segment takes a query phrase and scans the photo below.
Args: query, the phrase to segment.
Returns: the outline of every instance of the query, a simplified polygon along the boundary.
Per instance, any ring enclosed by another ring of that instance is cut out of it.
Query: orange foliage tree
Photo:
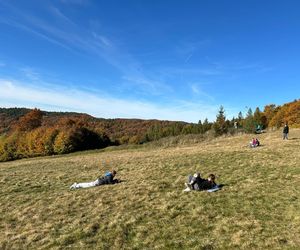
[[[36,108],[34,109],[25,115],[20,118],[18,124],[17,123],[17,128],[21,131],[30,131],[40,126],[41,126],[42,122],[43,112]]]

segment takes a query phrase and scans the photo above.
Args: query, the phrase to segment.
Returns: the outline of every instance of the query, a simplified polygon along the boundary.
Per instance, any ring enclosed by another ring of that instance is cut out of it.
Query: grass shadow
[[[127,182],[127,180],[121,179],[117,179],[116,183],[114,184],[117,184]]]

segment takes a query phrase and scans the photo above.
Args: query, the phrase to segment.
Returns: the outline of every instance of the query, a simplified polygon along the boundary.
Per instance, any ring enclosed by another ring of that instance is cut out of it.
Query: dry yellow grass
[[[290,133],[290,140],[283,142],[280,132],[275,132],[258,135],[263,145],[259,148],[251,149],[247,147],[251,137],[247,135],[216,139],[199,143],[162,148],[149,146],[133,149],[109,151],[93,151],[61,156],[27,159],[0,164],[0,249],[7,249],[145,249],[300,249],[300,184],[300,130],[293,129]],[[224,184],[223,190],[215,193],[200,192],[182,193],[187,174],[199,171],[205,176],[212,172],[218,175],[218,182]],[[69,186],[75,182],[92,181],[110,167],[118,170],[118,177],[125,181],[116,185],[70,191]]]

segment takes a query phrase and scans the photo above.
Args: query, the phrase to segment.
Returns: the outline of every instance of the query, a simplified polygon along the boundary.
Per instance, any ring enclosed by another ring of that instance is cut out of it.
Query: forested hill
[[[110,119],[96,118],[86,114],[65,112],[52,112],[42,111],[38,109],[14,108],[0,108],[0,161],[43,155],[62,154],[82,150],[101,148],[111,145],[129,144],[139,144],[168,136],[173,136],[185,133],[199,133],[197,124],[192,124],[181,122],[153,120],[131,119]]]
[[[13,129],[14,125],[18,123],[19,118],[25,115],[31,111],[32,111],[32,109],[24,108],[0,108],[0,134],[4,134],[2,133],[9,131],[12,127]],[[53,117],[55,121],[56,120],[60,117],[67,116],[71,117],[72,116],[87,116],[89,115],[79,113],[71,112],[54,112],[42,111],[44,117]]]
[[[153,120],[133,119],[124,119],[120,118],[112,119],[97,118],[83,113],[67,112],[52,112],[28,109],[24,108],[0,108],[0,134],[10,134],[18,130],[28,132],[39,127],[48,128],[74,127],[85,127],[99,133],[107,135],[114,143],[128,143],[129,141],[133,143],[140,143],[144,142],[147,131],[149,138],[151,128],[154,129],[158,127],[164,131],[164,136],[179,134],[183,128],[190,124],[185,122]],[[36,124],[29,124],[31,123],[35,123],[30,120],[35,120]]]
[[[185,134],[204,134],[210,130],[216,136],[230,133],[243,132],[250,133],[257,132],[257,128],[264,129],[271,127],[280,127],[287,122],[290,127],[300,127],[300,99],[280,106],[272,105],[265,105],[263,112],[258,108],[253,112],[250,108],[245,116],[240,112],[235,119],[228,120],[225,115],[225,110],[221,107],[214,123],[210,123],[207,119],[198,123],[188,123],[184,122],[153,120],[131,119],[110,119],[96,118],[86,114],[69,112],[54,112],[42,111],[38,109],[14,108],[0,108],[0,161],[43,155],[62,154],[82,150],[101,148],[111,145],[130,144],[139,144],[169,136],[175,136]]]

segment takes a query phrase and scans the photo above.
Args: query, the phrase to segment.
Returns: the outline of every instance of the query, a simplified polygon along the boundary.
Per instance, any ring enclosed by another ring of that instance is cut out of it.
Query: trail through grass
[[[174,146],[166,148],[143,147],[125,150],[86,152],[61,156],[27,159],[0,164],[0,249],[146,249],[300,249],[300,153],[300,130],[290,130],[290,140],[283,141],[279,132],[268,133],[258,136],[262,143],[261,147],[253,149],[247,147],[250,137],[246,135],[227,138],[220,138],[191,145]],[[217,182],[225,185],[223,189],[217,193],[198,192],[182,193],[187,175],[198,170],[205,178],[210,173],[215,173],[218,177]],[[69,186],[75,182],[92,181],[109,168],[115,168],[122,183],[115,185],[70,191]]]

